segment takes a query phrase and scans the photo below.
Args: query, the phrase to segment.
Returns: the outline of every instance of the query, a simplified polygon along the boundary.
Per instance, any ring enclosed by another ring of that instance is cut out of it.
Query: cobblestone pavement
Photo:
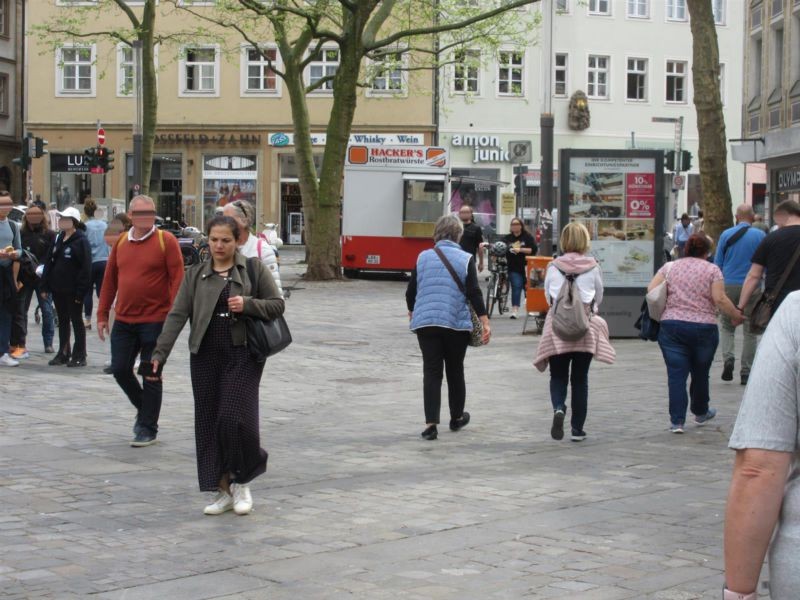
[[[743,388],[719,381],[720,363],[712,371],[712,402],[720,416],[703,429],[690,426],[683,437],[668,433],[665,370],[656,344],[632,340],[617,341],[618,364],[592,366],[587,440],[581,444],[551,441],[548,378],[531,367],[537,337],[520,335],[523,322],[495,318],[492,345],[467,352],[469,427],[455,434],[442,427],[437,442],[422,441],[421,357],[414,337],[408,333],[402,281],[387,278],[327,283],[302,283],[297,252],[284,251],[284,281],[296,284],[286,309],[296,342],[268,363],[262,383],[262,441],[271,454],[267,475],[253,482],[256,510],[249,516],[204,517],[201,510],[210,497],[197,491],[191,394],[185,333],[166,368],[165,396],[158,445],[137,449],[128,446],[134,412],[110,376],[101,373],[109,349],[91,331],[89,368],[48,367],[35,324],[29,341],[33,355],[18,368],[0,371],[0,583],[4,598],[225,599],[493,599],[546,598],[687,600],[718,597],[722,582],[722,523],[732,455],[725,447]]]

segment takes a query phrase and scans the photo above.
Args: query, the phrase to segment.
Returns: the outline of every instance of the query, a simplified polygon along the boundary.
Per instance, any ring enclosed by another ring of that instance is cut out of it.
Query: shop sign
[[[455,147],[469,147],[473,149],[473,163],[494,162],[511,162],[511,158],[509,152],[501,146],[499,136],[476,134],[454,134],[451,139],[451,145]]]
[[[208,144],[221,145],[261,145],[261,134],[231,134],[221,133],[211,134],[201,133],[197,134],[193,133],[156,133],[155,140],[156,144],[210,145]]]
[[[85,158],[83,154],[70,154],[50,153],[50,172],[73,173],[90,173],[90,166],[84,162]]]
[[[346,164],[352,166],[358,166],[393,167],[398,168],[419,167],[426,168],[437,167],[446,168],[448,161],[447,149],[437,147],[421,147],[352,145],[348,147]]]
[[[501,213],[505,215],[514,215],[516,207],[516,197],[514,193],[504,192],[501,196]]]
[[[375,133],[357,133],[349,135],[349,144],[395,145],[425,145],[424,133],[397,134]],[[282,132],[268,133],[268,143],[272,146],[279,147],[294,146],[294,134]],[[312,133],[310,137],[312,146],[322,146],[326,145],[327,137],[326,133]]]
[[[782,192],[800,189],[800,167],[794,167],[789,169],[779,170],[777,172],[777,191]]]
[[[528,172],[523,174],[524,183],[526,187],[539,187],[541,184],[541,169],[529,169]],[[553,187],[558,187],[558,181],[559,177],[558,170],[553,170]]]

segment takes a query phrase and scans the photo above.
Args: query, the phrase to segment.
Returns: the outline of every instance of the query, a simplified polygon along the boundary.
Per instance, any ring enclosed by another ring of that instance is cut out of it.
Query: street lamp
[[[674,124],[675,128],[674,146],[676,158],[675,165],[673,171],[673,182],[680,169],[682,145],[682,135],[684,116],[678,117],[652,117],[651,120],[654,123],[670,123]],[[670,188],[674,194],[674,203],[672,212],[673,220],[677,219],[678,189],[674,187],[674,183],[671,183]]]

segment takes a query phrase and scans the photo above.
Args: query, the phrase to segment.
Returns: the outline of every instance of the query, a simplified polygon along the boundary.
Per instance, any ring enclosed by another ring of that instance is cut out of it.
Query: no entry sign
[[[97,138],[98,144],[102,145],[104,144],[106,140],[105,131],[102,127],[97,130]]]

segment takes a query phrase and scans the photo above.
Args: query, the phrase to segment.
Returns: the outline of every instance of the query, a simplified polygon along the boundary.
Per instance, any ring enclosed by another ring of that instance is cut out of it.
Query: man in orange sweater
[[[141,385],[133,371],[137,356],[141,354],[142,363],[149,361],[164,322],[176,296],[184,275],[183,257],[177,240],[172,234],[155,228],[156,206],[150,197],[139,195],[131,200],[128,213],[134,226],[127,232],[122,234],[111,250],[102,286],[97,315],[97,330],[102,341],[109,332],[109,313],[111,306],[115,306],[115,319],[111,336],[112,371],[116,380],[137,410],[132,447],[148,446],[156,442],[159,415],[162,401],[162,382],[144,379]]]

